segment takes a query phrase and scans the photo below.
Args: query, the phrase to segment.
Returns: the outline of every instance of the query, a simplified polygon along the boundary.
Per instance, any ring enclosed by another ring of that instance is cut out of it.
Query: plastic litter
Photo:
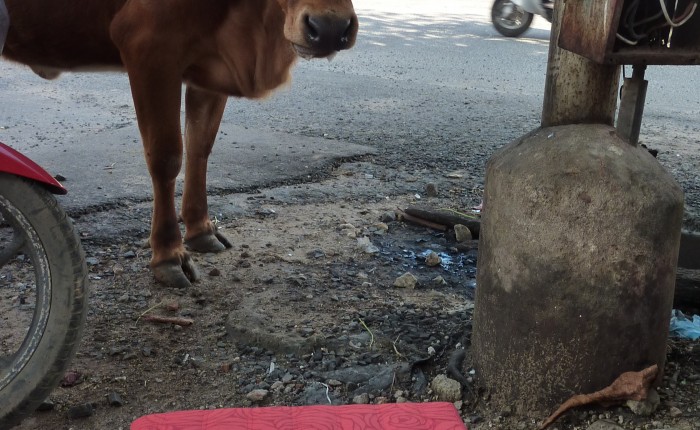
[[[670,327],[670,332],[672,336],[695,340],[700,339],[700,315],[693,315],[691,319],[679,310],[673,310],[672,313]]]

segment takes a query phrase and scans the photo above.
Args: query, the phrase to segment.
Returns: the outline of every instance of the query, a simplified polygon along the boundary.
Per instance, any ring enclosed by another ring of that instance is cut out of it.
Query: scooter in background
[[[492,22],[497,31],[504,36],[509,37],[517,37],[524,33],[531,26],[534,15],[539,15],[551,22],[553,13],[553,1],[533,0],[495,0],[492,7],[491,14]]]

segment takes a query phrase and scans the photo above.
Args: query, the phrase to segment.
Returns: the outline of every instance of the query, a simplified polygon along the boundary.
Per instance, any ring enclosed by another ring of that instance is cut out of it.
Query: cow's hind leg
[[[192,87],[188,87],[186,91],[186,114],[185,135],[186,157],[185,185],[183,194],[181,216],[186,226],[185,244],[189,249],[199,252],[219,252],[232,247],[231,243],[220,233],[210,219],[208,212],[206,182],[208,158],[212,150],[227,100],[226,96]]]

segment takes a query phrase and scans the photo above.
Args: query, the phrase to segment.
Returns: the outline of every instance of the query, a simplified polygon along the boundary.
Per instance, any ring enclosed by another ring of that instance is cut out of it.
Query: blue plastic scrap
[[[678,310],[673,310],[672,313],[670,327],[670,332],[672,336],[695,340],[700,339],[700,315],[693,315],[691,319],[682,312]]]

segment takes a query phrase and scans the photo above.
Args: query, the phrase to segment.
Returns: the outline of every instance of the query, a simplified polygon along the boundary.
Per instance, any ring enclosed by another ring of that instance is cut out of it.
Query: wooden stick
[[[172,324],[183,326],[189,326],[193,324],[194,320],[188,318],[176,317],[168,317],[155,315],[143,316],[143,320],[155,323]]]
[[[455,211],[435,210],[428,210],[415,207],[408,207],[403,211],[408,215],[428,221],[433,223],[438,224],[452,228],[457,224],[465,225],[471,231],[473,239],[478,239],[480,231],[480,222],[481,221],[458,215]]]
[[[436,230],[441,231],[445,231],[449,228],[443,225],[426,220],[422,218],[411,215],[399,209],[396,210],[397,215],[404,219],[405,221],[409,222]]]

